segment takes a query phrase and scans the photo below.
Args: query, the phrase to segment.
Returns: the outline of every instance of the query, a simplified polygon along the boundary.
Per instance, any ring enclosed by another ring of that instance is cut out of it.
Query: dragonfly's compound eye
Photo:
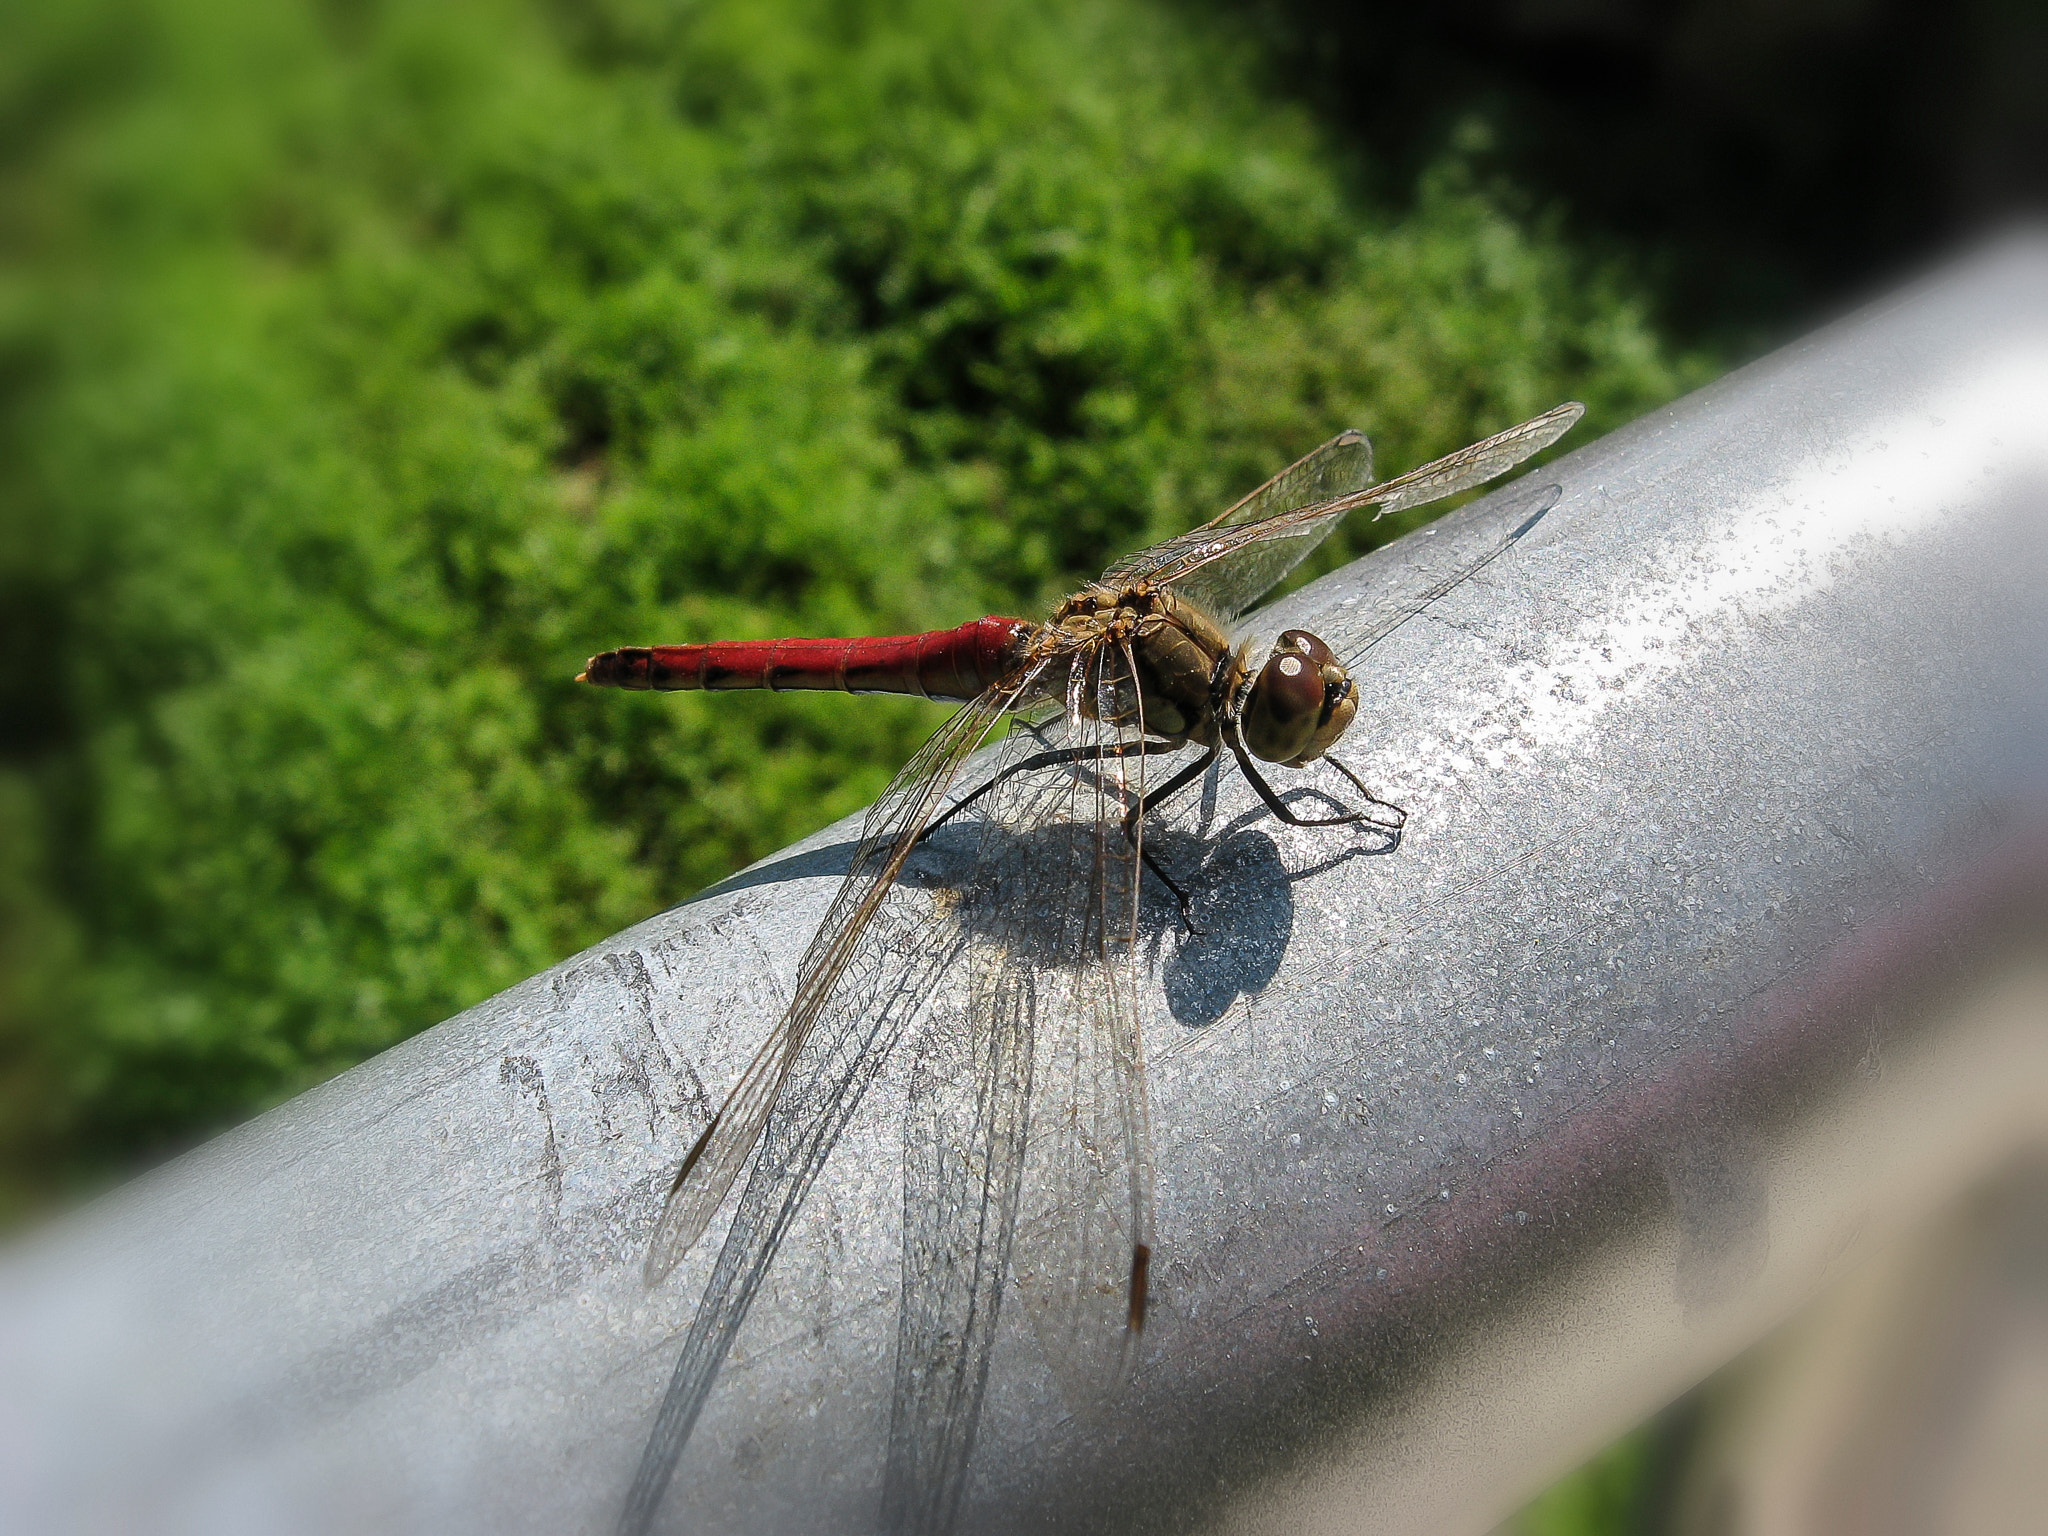
[[[1322,670],[1309,655],[1287,644],[1284,635],[1254,681],[1241,723],[1246,747],[1264,761],[1288,763],[1307,750],[1317,733],[1325,701],[1325,682]]]
[[[1357,713],[1358,703],[1356,686],[1346,670],[1333,660],[1321,668],[1324,684],[1324,703],[1315,729],[1308,744],[1300,754],[1289,762],[1289,766],[1303,766],[1323,756],[1344,733]]]
[[[1335,656],[1325,642],[1308,631],[1294,629],[1283,632],[1276,642],[1276,654],[1283,651],[1292,651],[1304,657],[1320,670],[1335,663]]]
[[[1299,768],[1322,757],[1346,731],[1357,711],[1356,685],[1326,643],[1310,632],[1290,629],[1281,635],[1255,686],[1244,717],[1247,747],[1263,759]]]

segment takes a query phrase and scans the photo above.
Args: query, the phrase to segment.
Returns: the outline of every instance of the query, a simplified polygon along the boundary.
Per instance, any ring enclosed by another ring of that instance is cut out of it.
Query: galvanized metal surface
[[[1384,591],[1416,588],[1557,489],[1554,507],[1517,550],[1375,651],[1352,757],[1411,817],[1399,848],[1277,825],[1228,772],[1157,846],[1194,880],[1199,934],[1149,933],[1151,1075],[1160,1201],[1153,1316],[1137,1373],[1110,1411],[1069,1408],[1019,1306],[1002,1323],[965,1530],[1475,1530],[1792,1312],[1860,1251],[2048,1134],[2048,244],[2010,243],[1562,460],[1288,600],[1274,616],[1342,642]],[[640,1253],[674,1164],[773,1017],[849,847],[842,825],[483,1004],[17,1245],[0,1264],[0,1528],[42,1531],[603,1531],[615,1517],[718,1233],[659,1291],[641,1286]],[[742,1333],[665,1505],[673,1530],[822,1532],[873,1527],[893,1374],[905,1064],[892,1065],[853,1120]]]

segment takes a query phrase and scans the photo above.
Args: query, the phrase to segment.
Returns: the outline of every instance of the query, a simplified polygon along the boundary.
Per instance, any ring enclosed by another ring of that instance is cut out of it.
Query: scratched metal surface
[[[1523,545],[1374,652],[1349,756],[1411,819],[1398,850],[1277,824],[1224,772],[1158,846],[1194,883],[1199,935],[1148,932],[1148,1009],[1159,1206],[1153,1318],[1136,1375],[1111,1409],[1068,1406],[1019,1306],[1005,1313],[963,1525],[966,1530],[1474,1530],[1792,1312],[1868,1240],[1949,1196],[2048,1129],[2048,840],[2048,245],[2033,240],[1990,252],[1574,454],[1289,599],[1274,618],[1343,638],[1557,491]],[[772,1018],[848,848],[842,825],[487,1002],[37,1234],[0,1260],[0,1528],[45,1531],[601,1531],[614,1519],[720,1230],[658,1291],[641,1287],[640,1252],[673,1165]],[[894,1363],[904,1063],[892,1066],[852,1122],[744,1329],[668,1496],[666,1529],[816,1532],[873,1528]]]

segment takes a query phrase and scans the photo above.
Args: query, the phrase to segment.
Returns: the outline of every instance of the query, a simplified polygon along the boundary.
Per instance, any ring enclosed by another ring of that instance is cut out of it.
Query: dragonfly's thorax
[[[1051,653],[1046,683],[1053,688],[1069,687],[1076,706],[1085,716],[1142,729],[1148,736],[1207,745],[1214,742],[1216,711],[1237,685],[1237,660],[1225,629],[1198,606],[1168,590],[1137,582],[1129,585],[1091,584],[1063,602],[1043,631],[1041,642]]]
[[[1050,691],[1064,690],[1071,706],[1088,718],[1141,729],[1150,737],[1220,747],[1226,733],[1240,733],[1245,748],[1262,760],[1300,767],[1321,757],[1345,731],[1357,710],[1355,687],[1326,644],[1306,631],[1287,630],[1255,673],[1246,647],[1233,647],[1225,628],[1199,606],[1169,589],[1142,583],[1121,585],[1098,583],[1083,589],[1063,603],[1037,638],[1048,663],[1040,685]]]

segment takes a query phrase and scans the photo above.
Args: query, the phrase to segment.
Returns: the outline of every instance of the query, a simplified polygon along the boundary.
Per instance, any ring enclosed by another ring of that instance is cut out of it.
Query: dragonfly
[[[907,1033],[919,1039],[905,1143],[903,1290],[881,1527],[942,1533],[958,1516],[1004,1290],[1013,1285],[1049,1359],[1078,1402],[1116,1390],[1146,1323],[1153,1249],[1150,1135],[1137,1000],[1141,883],[1150,875],[1193,929],[1188,888],[1146,844],[1146,822],[1227,754],[1274,817],[1296,827],[1364,826],[1397,836],[1406,815],[1331,753],[1359,714],[1358,666],[1367,650],[1510,548],[1533,519],[1374,625],[1342,657],[1311,631],[1288,628],[1268,645],[1241,632],[1246,614],[1354,511],[1386,517],[1490,482],[1561,438],[1584,412],[1571,402],[1389,481],[1374,483],[1372,445],[1361,431],[1342,432],[1202,526],[1119,560],[1037,623],[995,615],[920,635],[628,646],[591,657],[578,681],[633,690],[809,689],[914,695],[963,705],[901,770],[866,815],[846,873],[801,961],[785,1010],[676,1171],[644,1261],[646,1283],[658,1285],[701,1239],[751,1159],[751,1167],[618,1521],[621,1533],[649,1530],[722,1363],[785,1235],[855,1107]],[[916,851],[945,829],[966,842],[965,873],[944,893],[901,878]],[[1330,814],[1303,815],[1266,775],[1329,768],[1342,780]],[[979,783],[955,793],[970,758]],[[1008,718],[1018,724],[977,760]]]

